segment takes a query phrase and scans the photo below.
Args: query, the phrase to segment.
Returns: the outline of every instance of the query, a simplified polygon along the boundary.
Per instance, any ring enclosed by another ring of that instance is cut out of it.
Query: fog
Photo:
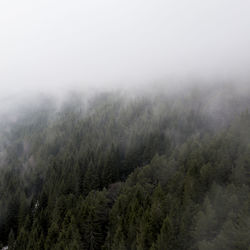
[[[250,161],[250,114],[250,0],[44,0],[0,0],[0,250],[3,243],[13,249],[10,241],[21,249],[35,249],[37,243],[41,249],[53,249],[63,246],[69,249],[73,247],[101,249],[101,241],[105,248],[116,249],[137,247],[141,249],[163,249],[165,245],[204,249],[246,249],[249,245],[250,214],[248,208]],[[225,247],[211,247],[214,240],[225,241]],[[112,218],[137,218],[136,220],[118,220]],[[209,247],[201,248],[198,244],[206,244],[206,239]],[[92,202],[92,193],[98,202]],[[65,205],[65,211],[60,211],[61,205]],[[156,245],[163,240],[163,247]],[[90,234],[95,236],[88,242]],[[248,244],[243,247],[245,237]],[[191,246],[193,239],[197,245]],[[91,223],[91,228],[85,223]]]
[[[250,29],[250,1],[244,0],[192,0],[188,1],[182,0],[128,0],[124,1],[110,0],[84,0],[61,1],[49,0],[38,1],[26,0],[21,1],[13,0],[1,0],[0,5],[0,94],[1,100],[5,100],[21,93],[31,94],[35,92],[59,92],[78,87],[85,89],[128,87],[135,86],[139,88],[145,84],[154,84],[158,82],[175,87],[171,80],[182,83],[186,80],[200,79],[204,82],[231,82],[248,81],[250,69]]]

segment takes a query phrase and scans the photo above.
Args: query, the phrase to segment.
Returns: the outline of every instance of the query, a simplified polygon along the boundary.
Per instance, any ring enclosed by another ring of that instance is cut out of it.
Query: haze
[[[141,86],[141,84],[163,81],[169,77],[179,79],[199,77],[208,81],[216,79],[228,81],[239,79],[248,81],[250,69],[250,29],[250,1],[244,0],[191,0],[187,1],[183,0],[128,0],[124,1],[112,0],[88,0],[56,1],[52,0],[34,1],[0,0],[0,97],[5,98],[21,91],[28,93],[47,90],[57,91],[78,86],[85,88],[113,86]]]

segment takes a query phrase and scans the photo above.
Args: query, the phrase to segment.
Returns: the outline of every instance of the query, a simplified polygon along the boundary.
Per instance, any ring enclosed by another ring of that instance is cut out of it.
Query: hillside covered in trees
[[[234,249],[243,250],[250,250],[250,140],[250,91],[238,92],[236,88],[207,87],[207,88],[191,88],[185,91],[168,93],[167,91],[131,95],[122,93],[105,92],[92,95],[71,94],[59,104],[53,98],[43,97],[35,105],[30,105],[21,108],[9,118],[2,117],[0,135],[0,247],[8,246],[10,250],[79,250],[83,249],[98,250],[226,250]]]

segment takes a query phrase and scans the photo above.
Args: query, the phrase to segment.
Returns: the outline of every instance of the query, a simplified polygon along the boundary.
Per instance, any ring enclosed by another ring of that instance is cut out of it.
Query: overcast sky
[[[0,0],[0,96],[22,90],[27,91],[56,88],[63,89],[76,85],[87,87],[98,86],[117,86],[125,84],[131,85],[162,80],[169,77],[183,77],[224,78],[228,79],[240,77],[247,78],[250,71],[250,0],[97,0]]]

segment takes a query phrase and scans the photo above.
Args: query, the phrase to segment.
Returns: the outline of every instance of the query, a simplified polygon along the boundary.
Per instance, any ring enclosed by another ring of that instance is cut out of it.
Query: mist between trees
[[[2,246],[8,245],[10,249],[26,250],[43,249],[114,249],[143,249],[157,250],[174,249],[227,250],[232,249],[249,250],[250,240],[250,115],[248,111],[250,106],[249,90],[226,85],[186,87],[179,91],[159,88],[153,92],[146,90],[140,92],[118,91],[101,91],[89,94],[72,92],[59,100],[50,96],[45,96],[31,100],[7,112],[2,112],[0,151],[0,239]]]

